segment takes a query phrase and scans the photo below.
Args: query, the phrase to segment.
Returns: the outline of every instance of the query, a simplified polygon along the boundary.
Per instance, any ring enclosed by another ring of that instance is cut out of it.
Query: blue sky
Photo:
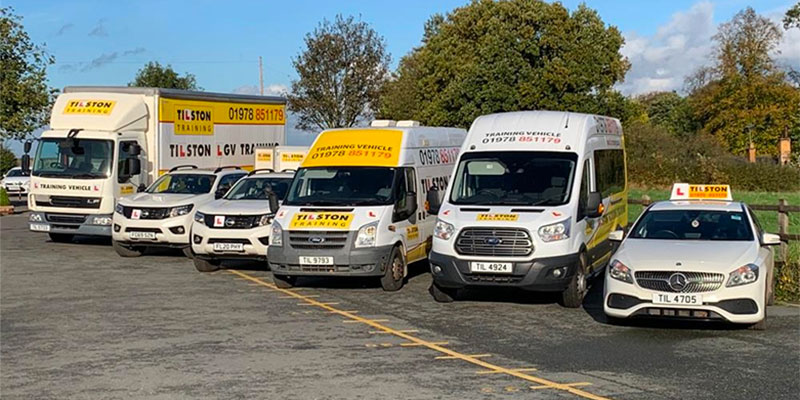
[[[153,60],[172,65],[178,72],[192,72],[205,90],[219,92],[253,92],[258,84],[258,56],[264,57],[265,85],[274,91],[284,90],[295,76],[290,60],[303,49],[303,38],[324,18],[332,19],[338,13],[357,16],[372,25],[386,40],[394,69],[400,57],[419,44],[424,23],[433,13],[445,13],[467,2],[454,0],[386,2],[376,1],[139,1],[40,0],[2,0],[3,6],[12,6],[24,19],[24,25],[35,42],[44,43],[57,62],[48,71],[51,85],[58,88],[70,85],[125,85],[145,62]],[[634,66],[620,89],[628,95],[659,89],[679,89],[684,75],[706,61],[710,37],[718,24],[750,4],[757,12],[776,18],[797,0],[737,0],[705,2],[686,0],[655,1],[629,0],[586,1],[588,6],[597,9],[605,22],[618,27],[625,35],[628,43],[623,51]],[[786,63],[800,67],[800,29],[785,39],[781,58]],[[301,143],[310,139],[290,128],[290,142]],[[573,10],[581,1],[571,0],[562,3]]]

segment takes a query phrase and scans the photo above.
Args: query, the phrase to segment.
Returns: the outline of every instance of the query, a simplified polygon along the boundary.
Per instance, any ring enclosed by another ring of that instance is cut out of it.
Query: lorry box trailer
[[[52,111],[49,129],[42,134],[32,166],[29,225],[32,230],[49,233],[53,240],[71,240],[73,235],[111,236],[111,222],[116,200],[121,196],[129,195],[148,186],[162,174],[179,165],[191,164],[201,168],[213,168],[230,165],[252,170],[255,148],[274,147],[285,143],[286,100],[281,97],[271,97],[213,93],[154,88],[106,87],[67,87],[57,99]]]

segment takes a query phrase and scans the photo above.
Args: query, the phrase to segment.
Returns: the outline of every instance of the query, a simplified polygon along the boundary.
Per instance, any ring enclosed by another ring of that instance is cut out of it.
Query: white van
[[[324,131],[318,136],[295,176],[289,191],[273,222],[268,259],[276,285],[283,288],[292,286],[298,276],[347,276],[380,277],[383,290],[394,291],[402,287],[407,271],[406,264],[427,258],[435,218],[426,212],[426,192],[429,187],[446,185],[465,134],[464,129],[423,127],[414,121],[374,121],[370,128],[353,128]]]
[[[533,291],[561,292],[561,305],[579,308],[587,291],[587,276],[601,270],[607,263],[613,248],[608,233],[627,226],[627,186],[622,129],[619,120],[607,117],[567,112],[527,111],[486,115],[474,120],[464,144],[454,173],[441,204],[436,190],[430,190],[430,212],[438,214],[430,259],[433,281],[430,292],[437,301],[450,302],[456,297],[460,288],[481,286],[515,287]]]

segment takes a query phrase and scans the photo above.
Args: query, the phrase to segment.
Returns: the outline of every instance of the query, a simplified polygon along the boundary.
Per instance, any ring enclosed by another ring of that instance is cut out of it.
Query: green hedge
[[[7,206],[11,205],[10,200],[6,191],[4,188],[0,188],[0,206]]]
[[[669,186],[676,182],[707,183],[727,183],[737,190],[762,191],[800,191],[800,168],[761,163],[748,163],[745,159],[730,154],[712,137],[702,134],[675,135],[662,128],[645,123],[634,123],[627,126],[625,130],[629,182],[634,185],[646,187]]]

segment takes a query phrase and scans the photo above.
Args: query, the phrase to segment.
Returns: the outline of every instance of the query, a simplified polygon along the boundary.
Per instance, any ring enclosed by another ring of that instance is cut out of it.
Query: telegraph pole
[[[260,90],[260,95],[264,95],[263,73],[263,67],[262,58],[263,57],[259,56],[259,70]]]

